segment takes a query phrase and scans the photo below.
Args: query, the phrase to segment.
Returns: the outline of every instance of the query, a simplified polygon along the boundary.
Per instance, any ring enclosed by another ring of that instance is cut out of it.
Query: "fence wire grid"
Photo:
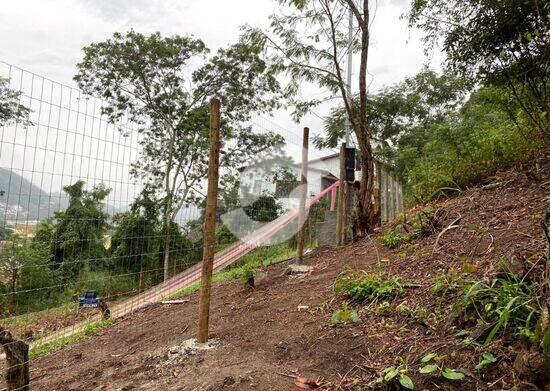
[[[26,121],[7,121],[1,125],[0,146],[0,325],[15,337],[30,344],[31,353],[65,338],[81,335],[88,325],[103,325],[108,310],[112,319],[125,315],[138,308],[171,297],[198,280],[203,249],[202,238],[202,205],[184,205],[167,227],[163,227],[158,197],[145,192],[146,182],[131,174],[133,165],[140,163],[143,137],[129,120],[110,123],[101,113],[103,102],[74,88],[0,61],[0,76],[16,98],[16,104],[29,110]],[[285,144],[276,169],[283,176],[275,178],[273,170],[255,166],[242,172],[239,196],[252,195],[252,201],[240,202],[241,213],[220,212],[217,233],[215,270],[221,270],[260,245],[271,247],[270,256],[282,259],[294,256],[295,214],[290,213],[299,203],[292,190],[299,177],[302,136],[300,127],[288,131],[271,119],[255,115],[249,125],[256,134],[271,132],[283,136]],[[329,203],[324,189],[336,182],[335,151],[319,151],[311,147],[310,152],[312,178],[308,194],[322,200],[322,208],[316,214],[320,220]],[[314,220],[308,223],[310,247],[315,245]],[[165,254],[169,257],[169,279],[163,279]],[[286,231],[277,239],[273,240],[273,232]],[[5,366],[5,359],[0,357],[0,366]],[[84,308],[98,304],[99,308]]]

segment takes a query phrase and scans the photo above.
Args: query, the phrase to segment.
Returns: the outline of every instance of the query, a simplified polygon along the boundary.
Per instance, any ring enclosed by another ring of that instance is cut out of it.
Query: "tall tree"
[[[273,134],[253,134],[246,124],[254,112],[268,112],[278,107],[282,92],[276,77],[276,69],[260,58],[262,47],[242,36],[239,42],[208,57],[209,52],[202,40],[187,36],[163,37],[158,33],[147,36],[131,31],[124,35],[116,33],[108,40],[84,48],[84,59],[78,65],[78,72],[75,79],[84,91],[99,96],[106,101],[102,111],[113,123],[125,116],[134,124],[141,135],[142,157],[132,168],[133,176],[143,180],[161,196],[163,210],[164,256],[164,278],[169,277],[170,226],[182,206],[190,203],[199,204],[204,195],[202,190],[208,167],[208,137],[209,99],[213,96],[221,97],[223,103],[221,136],[223,143],[221,162],[224,179],[231,178],[227,171],[234,171],[261,153],[269,151],[282,143],[282,138]],[[222,180],[222,191],[231,185]]]
[[[115,228],[113,233],[111,250],[114,263],[112,267],[131,271],[136,274],[143,270],[143,267],[151,266],[152,260],[155,259],[159,249],[159,219],[158,206],[154,199],[151,189],[145,188],[133,203],[128,211],[116,214],[113,218]]]
[[[103,202],[110,192],[103,184],[98,185],[89,191],[84,189],[85,181],[79,180],[72,185],[66,186],[62,189],[69,195],[69,204],[66,210],[54,213],[57,223],[55,227],[55,244],[53,264],[54,268],[61,268],[65,277],[69,278],[74,276],[88,266],[89,259],[101,259],[105,257],[102,241],[108,227],[108,216],[103,210]]]
[[[410,24],[424,30],[428,48],[440,43],[446,55],[446,65],[474,84],[484,83],[503,84],[509,88],[532,123],[538,130],[542,141],[550,140],[550,124],[549,115],[550,86],[547,81],[550,64],[550,3],[538,0],[413,0],[410,16]]]
[[[310,100],[293,99],[293,103],[296,108],[295,115],[299,117],[307,112],[313,107],[329,99],[340,98],[351,127],[357,139],[361,157],[361,185],[358,194],[357,212],[358,228],[357,236],[364,236],[375,224],[374,208],[371,201],[373,188],[373,159],[371,141],[372,133],[367,114],[368,99],[367,92],[367,66],[369,54],[370,28],[371,18],[368,0],[362,0],[357,3],[353,0],[277,0],[282,6],[282,11],[271,16],[270,31],[248,28],[250,35],[270,49],[271,59],[278,66],[279,70],[286,72],[291,79],[288,90],[288,94],[297,94],[299,84],[304,82],[313,83],[329,92],[321,98]],[[356,87],[359,107],[352,105],[352,97],[348,92],[342,60],[350,50],[354,53],[359,53],[359,70]],[[348,41],[348,21],[350,11],[354,22],[353,37],[350,45]]]

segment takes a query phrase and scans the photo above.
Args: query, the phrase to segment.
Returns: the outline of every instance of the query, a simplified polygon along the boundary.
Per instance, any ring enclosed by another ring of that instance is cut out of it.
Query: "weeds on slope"
[[[520,336],[527,338],[532,343],[537,343],[540,339],[539,323],[540,319],[540,309],[537,302],[537,288],[535,284],[521,280],[507,273],[506,276],[475,281],[466,286],[464,295],[453,308],[453,313],[458,313],[473,310],[478,317],[476,323],[487,326],[489,331],[485,339],[485,344],[489,344],[495,337],[504,331],[507,327],[511,327],[514,332]]]
[[[359,303],[375,300],[381,300],[390,301],[396,296],[403,293],[406,284],[400,280],[380,271],[369,273],[363,270],[356,270],[349,268],[345,268],[337,277],[334,285],[334,289],[337,294],[342,294],[346,296],[354,302]]]

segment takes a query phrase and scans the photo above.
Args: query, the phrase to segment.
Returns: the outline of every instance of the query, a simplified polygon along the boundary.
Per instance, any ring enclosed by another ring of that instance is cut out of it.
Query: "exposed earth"
[[[486,347],[467,342],[457,335],[463,327],[450,310],[460,294],[460,289],[444,294],[434,291],[434,277],[469,265],[469,279],[493,275],[501,267],[498,259],[514,259],[526,279],[540,274],[544,265],[541,260],[545,242],[540,225],[544,210],[550,206],[550,166],[545,165],[538,176],[510,171],[488,179],[484,184],[433,204],[442,227],[438,231],[392,249],[385,247],[374,236],[338,249],[319,248],[305,256],[304,263],[312,267],[311,273],[286,275],[287,261],[265,268],[266,275],[254,290],[237,280],[225,281],[214,285],[211,312],[211,335],[217,342],[214,348],[184,353],[180,346],[195,335],[199,293],[192,293],[184,304],[153,305],[127,316],[101,332],[65,349],[31,361],[31,382],[33,390],[215,390],[226,389],[287,390],[298,389],[295,383],[297,375],[328,389],[363,389],[400,357],[412,368],[430,351],[445,357],[445,366],[459,370],[467,376],[460,382],[434,376],[411,374],[417,389],[543,389],[537,368],[520,364],[530,347],[506,333]],[[345,299],[334,292],[333,284],[339,273],[347,266],[371,271],[381,270],[410,283],[404,293],[395,298],[384,312],[377,311],[376,305],[354,305],[361,319],[360,323],[333,325],[329,319]],[[482,373],[473,369],[488,348],[499,360]],[[396,309],[402,304],[425,309],[428,316],[422,322]],[[454,222],[458,226],[439,233]],[[382,233],[392,227],[382,227]]]

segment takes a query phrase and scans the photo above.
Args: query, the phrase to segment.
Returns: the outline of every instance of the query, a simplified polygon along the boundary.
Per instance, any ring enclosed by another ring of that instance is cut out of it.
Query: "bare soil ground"
[[[489,347],[499,361],[483,373],[473,370],[485,348],[464,342],[455,336],[458,330],[449,308],[457,299],[458,291],[445,296],[433,291],[434,277],[454,268],[460,269],[466,260],[476,267],[472,277],[489,276],[498,269],[500,257],[519,259],[529,274],[540,273],[541,263],[537,264],[531,255],[541,251],[545,244],[539,223],[550,202],[550,166],[544,165],[541,177],[536,178],[510,171],[489,179],[490,186],[473,188],[456,197],[440,201],[433,207],[440,209],[444,227],[461,216],[459,227],[445,231],[434,250],[437,233],[391,250],[379,244],[374,237],[337,249],[318,249],[306,256],[305,263],[313,267],[313,271],[303,278],[284,275],[285,262],[266,268],[267,276],[254,291],[235,279],[214,285],[211,314],[211,335],[221,343],[218,347],[173,361],[169,359],[170,348],[195,335],[198,309],[198,294],[189,295],[189,303],[174,305],[154,305],[121,319],[113,326],[73,346],[31,362],[32,390],[213,390],[230,389],[287,390],[296,389],[293,377],[297,375],[319,380],[328,389],[358,389],[377,377],[382,369],[393,364],[398,356],[414,366],[425,353],[432,352],[447,356],[446,364],[467,374],[464,381],[458,382],[432,377],[413,377],[417,389],[536,389],[533,378],[513,365],[519,352],[528,348],[516,340],[498,339]],[[391,274],[416,285],[394,300],[385,312],[377,315],[372,306],[358,307],[362,323],[335,326],[330,323],[331,315],[344,299],[334,294],[333,285],[336,276],[347,266],[369,270],[382,268]],[[404,301],[409,307],[420,305],[435,316],[427,325],[415,321],[395,308]]]

